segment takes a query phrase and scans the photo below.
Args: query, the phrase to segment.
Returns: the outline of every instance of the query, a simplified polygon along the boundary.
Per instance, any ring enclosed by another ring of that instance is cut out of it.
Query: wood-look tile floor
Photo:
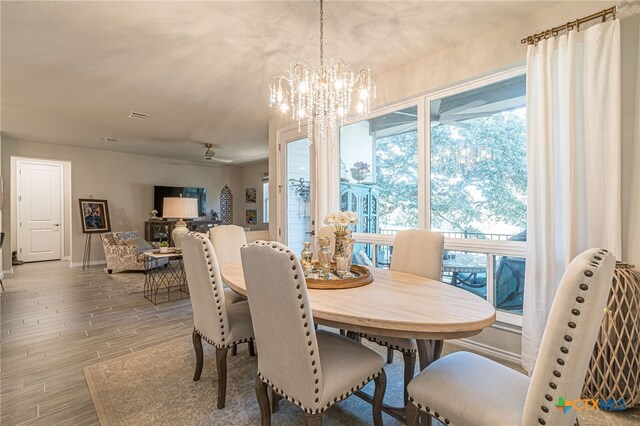
[[[155,305],[143,298],[142,293],[128,294],[122,286],[107,276],[101,267],[94,267],[84,271],[80,268],[70,268],[68,262],[44,262],[14,266],[15,273],[4,280],[5,292],[0,294],[0,422],[3,426],[22,424],[99,424],[82,369],[88,365],[131,352],[140,350],[191,333],[193,326],[191,303],[188,298]]]

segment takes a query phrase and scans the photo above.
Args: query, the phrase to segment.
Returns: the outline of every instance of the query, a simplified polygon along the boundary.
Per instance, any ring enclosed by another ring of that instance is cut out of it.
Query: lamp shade
[[[163,201],[163,218],[191,219],[199,217],[198,210],[198,200],[194,198],[165,197]]]

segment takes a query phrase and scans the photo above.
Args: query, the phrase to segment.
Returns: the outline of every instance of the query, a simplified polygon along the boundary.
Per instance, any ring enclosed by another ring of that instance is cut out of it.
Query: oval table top
[[[483,299],[462,289],[433,280],[401,272],[375,268],[370,268],[375,281],[367,286],[348,289],[334,290],[308,289],[313,316],[316,323],[357,332],[387,336],[435,340],[453,339],[467,337],[477,334],[495,322],[496,314],[494,307]],[[246,290],[241,261],[236,261],[221,267],[221,275],[224,282],[235,291],[246,297]]]

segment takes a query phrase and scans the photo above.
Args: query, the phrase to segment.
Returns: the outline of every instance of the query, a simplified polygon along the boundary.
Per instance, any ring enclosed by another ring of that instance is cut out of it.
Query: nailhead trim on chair
[[[427,414],[431,414],[431,408],[425,405],[423,409],[423,404],[415,402],[414,398],[410,396],[409,397],[409,402],[413,403],[418,409],[427,413]],[[435,411],[433,414],[434,417],[448,425],[450,424],[450,420],[445,417],[441,416],[439,412]]]
[[[265,383],[272,388],[272,390],[287,400],[301,407],[305,413],[312,414],[318,414],[322,413],[336,403],[341,401],[349,397],[355,392],[359,390],[372,380],[376,379],[381,374],[384,369],[382,369],[374,375],[368,377],[355,387],[352,387],[350,393],[349,391],[344,394],[338,396],[333,399],[333,402],[328,402],[326,406],[314,409],[303,406],[300,401],[288,395],[282,390],[259,372],[258,373],[258,377]]]
[[[360,332],[360,336],[370,341],[378,344],[382,346],[384,346],[400,351],[400,352],[409,354],[416,353],[418,349],[410,349],[401,347],[398,345],[391,345],[389,342],[382,340],[377,339],[376,336],[370,336],[366,334]]]
[[[222,312],[222,302],[219,297],[220,289],[215,279],[215,274],[211,262],[211,255],[209,252],[207,243],[208,239],[197,233],[191,233],[201,240],[206,258],[211,279],[211,284],[213,288],[214,296],[219,317],[219,324],[221,332],[221,343],[216,343],[205,335],[194,326],[194,331],[206,341],[213,346],[217,348],[229,348],[241,343],[249,342],[254,340],[254,338],[248,338],[230,343],[225,343],[225,332],[227,327]]]
[[[577,325],[576,321],[579,321],[580,310],[576,308],[577,304],[585,303],[586,292],[581,295],[576,297],[575,301],[576,305],[571,309],[571,313],[578,319],[567,323],[568,328],[564,337],[567,346],[561,346],[559,351],[563,354],[568,354],[569,350],[568,346],[573,340],[572,334]],[[565,364],[565,360],[559,357],[556,361],[559,367],[552,372],[554,377],[559,378],[562,376],[562,370]],[[554,401],[554,396],[557,385],[554,381],[549,381],[549,387],[552,391],[543,397],[550,402]],[[539,425],[546,425],[546,419],[550,409],[545,405],[541,405],[542,416],[538,418]],[[430,413],[430,407],[426,406],[423,408],[422,404],[415,402],[413,397],[409,396],[409,401],[415,405],[420,410]],[[600,262],[603,258],[599,256],[594,256],[593,261],[588,264],[593,268],[600,267]],[[585,283],[579,284],[579,289],[585,292],[589,289],[590,280],[588,278]],[[594,274],[593,270],[588,269],[584,271],[584,277],[591,278]],[[604,256],[608,251],[602,248],[598,253]],[[438,412],[434,412],[434,416],[439,419],[441,418]],[[445,424],[450,424],[448,419],[444,418]]]
[[[576,320],[568,322],[566,333],[563,338],[566,343],[560,347],[560,352],[565,355],[569,353],[569,347],[573,339],[572,334],[576,327],[581,313],[577,306],[585,302],[586,293],[589,289],[590,279],[594,274],[593,269],[587,269],[582,273],[586,277],[585,282],[580,284],[579,288],[583,293],[579,295],[575,298],[575,303],[571,310],[572,315],[576,317]],[[564,358],[559,357],[555,360],[558,367],[552,371],[553,376],[557,378],[561,377],[565,362]],[[592,268],[598,268],[604,256],[608,251],[602,248],[598,253],[602,256],[595,255],[589,265]],[[546,421],[549,409],[545,404],[540,407],[542,414],[538,419],[538,423],[542,425],[546,425]],[[557,384],[551,380],[548,387],[553,390],[544,396],[546,400],[552,402],[554,399],[555,390],[557,389]]]
[[[294,398],[289,396],[280,388],[273,383],[258,371],[258,377],[278,394],[287,400],[301,407],[305,413],[312,414],[319,414],[323,412],[333,404],[331,402],[327,403],[326,407],[322,407],[314,409],[302,405],[302,403]],[[263,246],[271,246],[271,248],[290,255],[289,258],[292,264],[291,268],[294,274],[294,281],[300,279],[296,271],[297,267],[295,263],[295,255],[289,250],[285,250],[277,246],[265,241],[257,241],[253,243]],[[341,401],[351,395],[352,393],[366,385],[370,381],[376,378],[382,373],[382,369],[374,375],[368,377],[365,381],[355,387],[351,388],[351,391],[334,398],[334,403]],[[304,322],[303,326],[306,330],[305,334],[308,338],[311,334],[310,330],[313,329],[313,325],[309,326],[309,320],[307,320],[304,310],[305,305],[302,303],[298,306],[302,313],[301,318]],[[314,366],[320,362],[318,356],[315,352],[312,346],[313,342],[309,339],[307,343],[310,348],[309,355],[311,359],[311,365]],[[317,367],[313,371],[315,379],[314,381],[317,386],[320,379]],[[298,291],[298,299],[302,299],[302,295],[300,291],[301,287],[299,283],[295,286]],[[315,387],[315,394],[319,394],[319,387]],[[320,399],[316,397],[314,402],[318,403]]]

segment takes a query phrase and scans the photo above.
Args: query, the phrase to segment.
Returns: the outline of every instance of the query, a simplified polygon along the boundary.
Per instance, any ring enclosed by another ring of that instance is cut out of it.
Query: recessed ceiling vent
[[[103,137],[102,140],[102,142],[112,143],[115,142],[119,142],[119,139],[108,137]]]
[[[139,112],[130,111],[128,117],[133,119],[142,120],[148,118],[148,114]]]

